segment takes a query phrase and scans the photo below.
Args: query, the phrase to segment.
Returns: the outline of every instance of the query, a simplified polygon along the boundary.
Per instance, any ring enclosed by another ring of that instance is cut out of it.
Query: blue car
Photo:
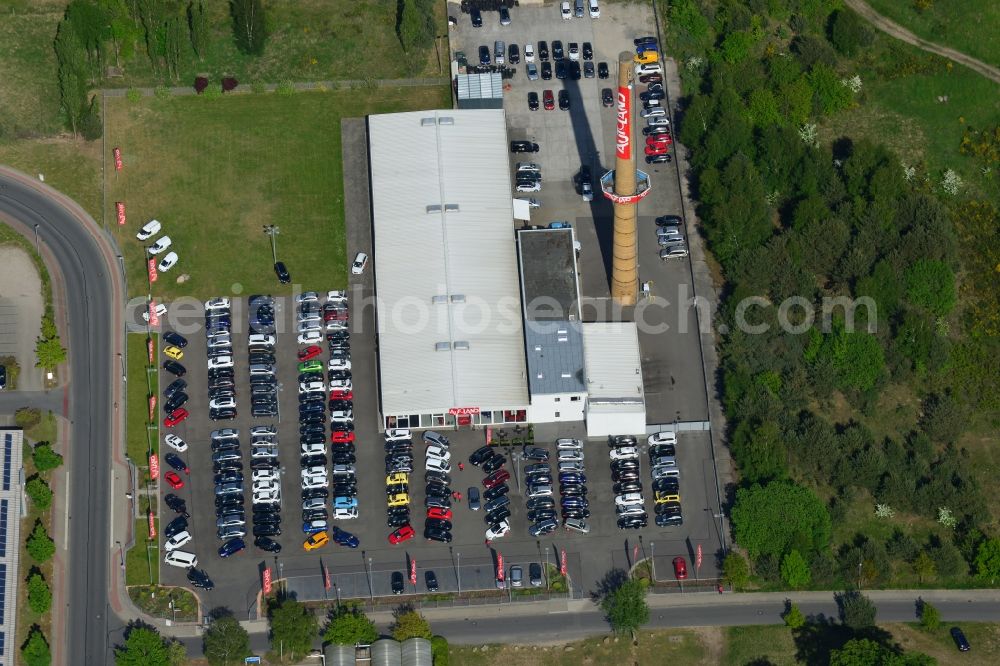
[[[565,221],[556,221],[549,224],[549,229],[567,229],[571,226],[569,222]]]
[[[359,539],[354,535],[335,526],[332,530],[332,537],[333,541],[339,544],[353,549],[358,547],[360,543]]]
[[[334,499],[333,507],[336,509],[347,509],[357,507],[358,503],[356,498],[343,496],[339,496]]]
[[[221,558],[227,558],[240,552],[246,548],[246,544],[242,538],[233,538],[226,542],[218,549],[218,553]]]
[[[326,520],[314,520],[303,523],[303,533],[310,534],[326,531],[328,527]]]
[[[562,484],[586,484],[586,476],[581,473],[570,473],[568,472],[559,474],[559,482]]]

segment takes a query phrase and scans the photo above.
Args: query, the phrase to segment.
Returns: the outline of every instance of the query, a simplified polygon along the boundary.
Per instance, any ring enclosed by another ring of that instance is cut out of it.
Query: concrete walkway
[[[14,245],[1,245],[0,250],[0,356],[14,356],[20,368],[17,389],[25,391],[40,391],[44,385],[44,372],[35,366],[35,341],[39,337],[41,320],[44,313],[44,299],[40,277],[30,255],[21,247]]]
[[[1000,84],[1000,69],[990,65],[956,50],[924,40],[905,28],[878,13],[863,0],[845,0],[845,4],[881,31],[895,38],[918,47],[922,50],[942,56],[963,65]]]
[[[448,84],[449,80],[446,76],[436,78],[376,79],[342,80],[336,80],[301,82],[292,82],[293,89],[297,91],[312,91],[363,88],[386,88],[431,86]],[[192,85],[168,87],[167,89],[171,95],[184,96],[192,96],[198,94],[194,89]],[[98,92],[107,97],[125,97],[131,88],[105,88]],[[252,84],[243,83],[228,94],[248,94],[254,92]],[[143,96],[151,96],[155,95],[156,88],[150,87],[135,88]],[[262,85],[265,92],[275,92],[282,84],[268,83]],[[210,80],[209,86],[217,86],[221,84],[221,80]]]

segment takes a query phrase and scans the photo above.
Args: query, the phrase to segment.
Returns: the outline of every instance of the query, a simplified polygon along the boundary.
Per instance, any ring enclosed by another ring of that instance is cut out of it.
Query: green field
[[[135,521],[135,545],[125,553],[126,573],[126,586],[158,584],[159,580],[159,557],[158,540],[148,540],[148,519],[144,517]],[[158,531],[160,522],[157,517],[156,522]]]
[[[147,433],[154,452],[158,451],[158,429],[156,420],[152,429],[147,431],[148,407],[148,397],[151,393],[158,395],[158,362],[147,376],[147,351],[145,334],[133,333],[127,335],[127,355],[128,359],[127,370],[127,455],[140,468],[146,468],[148,464],[148,452]],[[158,342],[154,333],[154,346]],[[158,355],[154,355],[154,359],[159,359]]]
[[[57,0],[34,0],[30,3],[22,1],[0,0],[0,84],[0,141],[54,134],[63,129],[59,114],[59,95],[56,58],[52,44],[57,26],[67,2]]]
[[[155,283],[154,293],[164,300],[188,294],[202,298],[239,293],[280,293],[272,268],[271,245],[262,225],[278,225],[278,258],[286,263],[294,283],[306,289],[343,288],[346,282],[342,160],[340,134],[340,119],[376,113],[451,106],[448,86],[398,89],[366,88],[284,95],[271,93],[218,98],[181,97],[164,100],[150,98],[134,103],[122,98],[108,101],[107,163],[112,165],[111,150],[117,146],[123,151],[124,170],[118,174],[111,167],[107,174],[107,219],[115,231],[126,260],[129,293],[136,296],[148,293],[144,247],[133,237],[137,228],[153,217],[160,220],[180,258],[178,264]],[[125,201],[129,224],[117,229],[114,207],[115,201]],[[181,285],[175,281],[180,275],[190,276]]]
[[[979,0],[931,0],[929,8],[923,11],[917,10],[914,0],[867,0],[868,4],[882,15],[894,21],[927,41],[952,48],[994,66],[1000,66],[1000,3]]]

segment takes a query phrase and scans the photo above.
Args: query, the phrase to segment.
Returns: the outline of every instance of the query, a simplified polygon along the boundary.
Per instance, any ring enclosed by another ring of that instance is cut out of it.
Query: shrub
[[[869,598],[857,591],[853,590],[836,596],[839,608],[841,621],[847,626],[856,631],[874,626],[877,612],[875,605]]]
[[[237,87],[238,83],[237,79],[230,77],[224,77],[222,80],[222,91],[223,93],[232,91]]]
[[[38,520],[26,542],[26,549],[33,559],[39,563],[43,563],[49,560],[54,555],[55,549],[54,541],[49,537],[43,524]]]
[[[137,88],[131,87],[126,92],[126,99],[132,103],[136,103],[140,101],[142,97],[141,91]]]
[[[32,573],[29,577],[27,582],[28,596],[28,603],[32,611],[39,615],[45,613],[50,609],[52,600],[52,593],[43,576],[39,573]]]
[[[194,88],[197,94],[201,94],[207,89],[208,85],[208,79],[205,77],[198,76],[200,77],[196,77],[194,84]]]
[[[433,636],[431,640],[432,660],[433,666],[449,666],[449,647],[447,639],[442,636]]]
[[[158,100],[162,100],[169,99],[171,95],[171,89],[164,85],[158,85],[154,90],[154,95]]]
[[[256,94],[261,94],[267,91],[266,85],[260,81],[255,81],[250,84],[251,91]]]
[[[24,430],[29,430],[38,425],[41,421],[41,414],[40,410],[33,408],[21,408],[16,410],[15,415],[15,424],[20,428]]]
[[[392,630],[393,638],[399,641],[403,641],[409,638],[416,637],[430,639],[432,636],[428,621],[418,612],[413,610],[399,614],[396,618]]]
[[[859,16],[850,10],[838,10],[831,16],[829,33],[831,44],[841,53],[848,56],[853,56],[861,46],[866,46],[871,44],[873,37],[873,33]]]
[[[782,616],[787,626],[792,629],[797,629],[802,627],[806,622],[806,618],[796,604],[792,603],[789,603],[786,611]]]
[[[739,553],[734,551],[730,551],[723,562],[723,577],[726,582],[735,589],[739,590],[745,587],[749,580],[749,566],[746,559]]]
[[[28,480],[25,486],[25,492],[31,500],[34,505],[40,510],[46,510],[51,506],[53,495],[51,489],[46,482],[37,476],[34,476]]]
[[[202,95],[205,98],[211,100],[218,99],[222,94],[221,88],[211,87],[206,89]]]
[[[918,600],[920,615],[920,627],[926,631],[934,631],[939,628],[941,620],[940,613],[938,609],[929,603],[921,599]]]
[[[276,90],[277,93],[283,95],[291,95],[295,93],[295,88],[294,83],[290,80],[283,80],[277,85]]]
[[[51,651],[44,635],[38,626],[33,626],[28,637],[21,650],[23,662],[27,666],[49,666],[51,663]]]
[[[41,443],[34,447],[32,454],[32,458],[36,467],[39,472],[49,471],[62,465],[63,461],[63,457],[59,454],[53,451],[51,444],[47,443]]]

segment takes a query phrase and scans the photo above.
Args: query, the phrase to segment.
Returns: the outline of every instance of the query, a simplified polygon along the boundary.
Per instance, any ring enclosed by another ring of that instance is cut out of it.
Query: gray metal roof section
[[[546,321],[548,322],[525,322],[526,353],[529,373],[529,391],[533,395],[572,393],[586,393],[583,338],[580,321],[564,321],[560,322]]]
[[[19,579],[19,535],[22,506],[21,501],[23,477],[22,463],[23,433],[20,428],[0,428],[0,511],[0,648],[0,666],[12,664],[18,647],[15,640]]]
[[[473,99],[503,99],[503,88],[502,75],[498,72],[494,73],[468,74],[458,74],[456,78],[457,97],[459,101]]]
[[[555,229],[518,230],[519,259],[522,279],[522,300],[525,306],[525,321],[580,321],[580,310],[578,284],[573,229]]]
[[[583,324],[583,333],[587,381],[590,409],[597,403],[611,405],[644,402],[644,396],[637,328],[635,322],[597,322]]]
[[[453,407],[503,408],[528,404],[517,260],[514,247],[511,191],[505,118],[503,110],[441,110],[379,115],[368,117],[374,239],[373,263],[375,268],[382,400],[384,414],[441,413]]]

